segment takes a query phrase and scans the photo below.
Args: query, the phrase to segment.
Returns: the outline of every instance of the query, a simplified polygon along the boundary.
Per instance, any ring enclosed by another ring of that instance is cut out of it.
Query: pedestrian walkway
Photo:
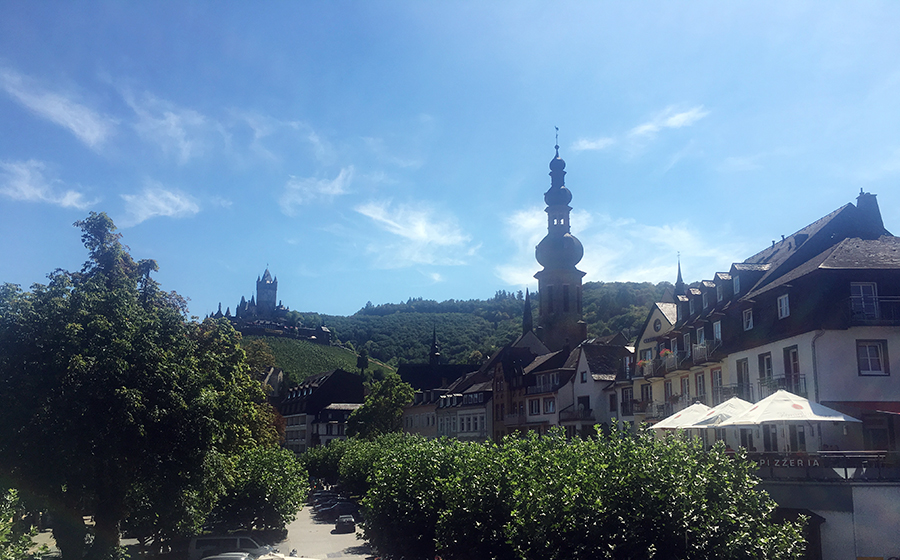
[[[280,553],[287,555],[295,548],[299,557],[313,558],[321,560],[330,559],[357,559],[362,560],[371,557],[371,552],[364,542],[353,533],[334,533],[334,523],[321,522],[314,519],[310,506],[305,506],[297,515],[297,519],[287,527],[288,532],[286,540],[275,544]]]

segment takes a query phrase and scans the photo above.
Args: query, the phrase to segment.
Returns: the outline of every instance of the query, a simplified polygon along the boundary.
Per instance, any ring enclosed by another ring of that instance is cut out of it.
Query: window
[[[641,388],[641,401],[647,403],[651,403],[653,399],[652,392],[652,385],[648,384],[642,384],[640,390]]]
[[[885,340],[857,340],[857,354],[859,375],[889,375],[887,352],[887,345]]]
[[[779,451],[777,437],[777,432],[778,426],[774,424],[763,424],[762,426],[764,443],[764,451],[769,452],[775,452]]]
[[[772,357],[770,353],[766,353],[758,355],[759,369],[758,374],[761,379],[764,378],[771,379],[773,375]]]
[[[711,370],[711,385],[712,391],[714,398],[715,404],[718,404],[724,400],[722,397],[722,371],[720,367],[715,369]]]
[[[677,338],[673,338],[670,342],[671,350],[673,354],[677,355],[678,351],[678,340]]]
[[[721,342],[722,336],[721,321],[717,321],[713,323],[713,337],[715,342]]]
[[[716,285],[717,301],[718,302],[719,302],[723,301],[724,297],[724,286],[720,283]]]
[[[740,292],[740,277],[736,275],[733,278],[733,291],[735,295],[739,294]]]
[[[583,371],[581,372],[580,373],[580,379],[581,383],[586,383],[587,381],[587,371]]]
[[[705,290],[702,294],[702,305],[703,309],[709,308],[708,307],[708,294]]]
[[[779,319],[784,319],[790,315],[789,300],[788,294],[784,294],[784,295],[777,297],[777,311]]]
[[[736,371],[738,395],[741,398],[748,401],[752,401],[752,398],[750,394],[749,360],[746,358],[736,360]]]
[[[685,399],[690,397],[690,384],[688,375],[681,378],[681,393]]]
[[[617,394],[613,393],[609,395],[609,408],[610,412],[616,412],[617,410]]]
[[[743,327],[744,331],[750,331],[753,327],[753,312],[752,308],[743,310]]]
[[[797,346],[791,346],[783,350],[785,366],[784,369],[786,376],[796,375],[800,373],[799,360],[799,352]]]
[[[690,332],[686,332],[683,337],[686,357],[691,357],[691,337]]]
[[[551,398],[545,398],[543,402],[544,408],[544,414],[551,414],[555,412],[555,399]]]
[[[687,297],[691,298],[689,300],[689,312],[692,316],[695,312],[695,305],[694,298],[690,296]]]
[[[627,387],[622,389],[622,416],[633,416],[633,387]]]
[[[877,285],[872,282],[854,282],[850,284],[851,290],[851,306],[852,318],[860,320],[877,320],[879,317],[879,312],[877,294]]]
[[[666,380],[664,383],[664,398],[666,403],[670,402],[673,395],[673,385],[672,380]]]
[[[538,415],[541,413],[540,408],[540,399],[530,399],[529,402],[529,415]]]
[[[705,344],[705,331],[703,327],[701,327],[696,330],[697,345],[701,345]]]
[[[696,394],[698,398],[702,399],[706,396],[705,387],[705,374],[702,372],[695,374],[695,382]]]

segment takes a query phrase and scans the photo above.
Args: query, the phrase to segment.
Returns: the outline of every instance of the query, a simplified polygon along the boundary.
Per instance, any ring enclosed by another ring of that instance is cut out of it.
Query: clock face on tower
[[[653,325],[654,330],[655,332],[659,332],[661,329],[661,321],[660,319],[656,319]]]

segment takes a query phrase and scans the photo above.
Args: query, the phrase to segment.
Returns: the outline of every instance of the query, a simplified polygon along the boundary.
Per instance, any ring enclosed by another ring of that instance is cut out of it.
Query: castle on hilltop
[[[248,302],[243,295],[240,302],[236,307],[235,314],[231,314],[229,306],[223,314],[221,302],[213,318],[228,318],[237,330],[246,335],[269,336],[284,336],[303,339],[327,345],[331,343],[331,331],[323,325],[308,327],[293,324],[288,315],[290,309],[277,300],[278,277],[273,277],[267,268],[262,276],[256,279],[256,293]]]

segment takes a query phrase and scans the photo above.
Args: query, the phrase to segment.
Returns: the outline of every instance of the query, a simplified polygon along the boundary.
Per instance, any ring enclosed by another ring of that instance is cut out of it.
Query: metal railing
[[[583,420],[594,421],[595,419],[593,410],[587,409],[569,409],[572,407],[568,407],[559,413],[560,419],[561,422],[570,421]]]
[[[875,296],[871,297],[848,298],[846,308],[851,325],[900,325],[900,296]]]
[[[758,398],[761,400],[782,389],[805,398],[807,397],[807,391],[805,375],[799,374],[789,374],[789,375],[777,377],[769,377],[760,379],[758,385]]]

